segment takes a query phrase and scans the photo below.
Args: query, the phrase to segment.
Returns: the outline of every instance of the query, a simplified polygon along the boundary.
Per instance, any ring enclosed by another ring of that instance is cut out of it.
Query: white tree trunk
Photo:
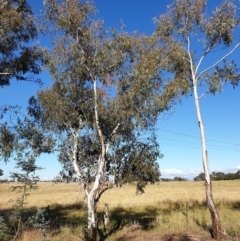
[[[97,214],[96,210],[95,195],[93,192],[89,192],[91,193],[87,194],[87,198],[88,214],[88,223],[87,228],[88,226],[88,239],[92,241],[96,241],[97,235]]]
[[[103,174],[104,160],[100,158],[99,159],[99,163],[98,172],[95,178],[95,180],[92,189],[90,190],[86,183],[83,182],[83,186],[85,193],[87,197],[87,204],[88,214],[87,221],[88,237],[87,241],[96,241],[97,235],[97,218],[96,205],[95,201],[97,190],[98,190],[101,177],[102,172]],[[72,153],[69,153],[73,161],[72,161],[74,169],[79,178],[83,181],[83,176],[82,172],[79,167],[79,160],[77,159],[78,145],[78,138],[79,132],[77,131],[76,133],[72,132],[72,133],[74,137],[74,141],[73,146]]]
[[[97,171],[93,185],[91,188],[87,187],[88,183],[83,183],[84,190],[86,194],[87,198],[88,212],[88,241],[96,241],[97,237],[97,212],[96,208],[98,191],[100,190],[100,185],[103,180],[104,182],[104,172],[106,160],[106,155],[108,151],[110,143],[105,143],[104,137],[99,123],[98,109],[97,98],[97,91],[96,80],[92,77],[94,89],[94,95],[95,121],[96,127],[98,134],[101,147],[101,151],[98,162],[97,167]],[[73,166],[76,173],[82,181],[84,180],[82,170],[80,170],[78,157],[77,152],[78,154],[78,139],[80,136],[80,129],[75,132],[71,127],[70,129],[74,138],[74,141],[72,151],[69,155],[72,159]],[[115,135],[120,125],[119,122],[112,132],[109,138]],[[82,126],[82,121],[83,120],[79,119],[80,127]]]
[[[210,184],[210,177],[209,168],[207,151],[206,144],[206,140],[205,136],[204,125],[202,119],[200,108],[199,99],[197,89],[197,85],[198,84],[194,83],[194,92],[195,106],[197,115],[198,123],[200,131],[201,139],[202,156],[203,170],[204,168],[205,177],[207,184]]]
[[[205,175],[206,195],[206,199],[209,210],[211,215],[212,223],[212,232],[213,236],[217,241],[221,241],[222,240],[221,236],[221,225],[219,216],[216,208],[214,202],[212,194],[212,186],[210,178],[209,166],[208,161],[208,155],[206,145],[206,140],[205,136],[204,125],[202,119],[198,94],[197,89],[197,83],[194,79],[193,84],[193,88],[195,103],[196,110],[198,122],[199,127],[201,136],[202,155],[202,159],[203,167]]]

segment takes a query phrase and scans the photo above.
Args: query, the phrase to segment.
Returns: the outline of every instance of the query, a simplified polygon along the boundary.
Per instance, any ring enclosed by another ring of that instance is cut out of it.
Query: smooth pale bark
[[[88,218],[88,241],[96,241],[97,239],[97,217],[96,206],[95,197],[95,193],[91,191],[89,194],[87,194]]]
[[[221,224],[219,215],[215,206],[215,205],[212,194],[212,185],[210,177],[208,158],[204,126],[202,118],[199,100],[200,98],[198,94],[198,78],[196,77],[196,73],[201,63],[202,59],[202,57],[199,62],[199,63],[195,69],[194,67],[193,60],[191,55],[190,46],[190,41],[189,37],[187,38],[188,44],[188,52],[189,60],[191,71],[193,86],[193,91],[195,103],[196,112],[198,121],[198,125],[200,130],[201,139],[202,157],[202,162],[205,176],[206,196],[207,205],[210,212],[211,217],[212,221],[212,234],[215,240],[220,241],[222,240],[221,236]]]
[[[218,241],[222,241],[221,228],[221,224],[219,215],[215,206],[215,205],[212,194],[212,183],[211,183],[209,170],[208,157],[206,145],[206,140],[205,136],[204,125],[202,119],[198,94],[197,90],[196,81],[194,84],[194,92],[195,104],[198,122],[199,127],[201,136],[202,156],[203,169],[204,169],[205,176],[206,196],[207,205],[209,209],[211,215],[212,223],[212,230],[214,238]]]
[[[101,181],[105,182],[104,181],[104,170],[106,162],[106,155],[108,151],[110,143],[105,143],[103,134],[99,124],[98,108],[97,101],[97,91],[96,82],[97,81],[93,80],[94,91],[95,101],[95,122],[98,135],[101,145],[101,153],[99,157],[98,163],[97,172],[95,179],[91,188],[83,181],[83,187],[87,198],[88,216],[88,222],[87,226],[88,230],[88,241],[97,241],[97,212],[96,208],[97,202],[104,191],[108,189],[108,186],[101,187]],[[80,118],[79,123],[81,124],[79,129],[75,131],[70,127],[69,128],[72,134],[74,142],[72,151],[68,155],[71,157],[74,169],[79,178],[82,180],[84,180],[82,171],[79,166],[79,162],[77,153],[78,151],[78,139],[80,138],[80,134],[81,128],[83,124]],[[117,124],[117,125],[112,132],[110,138],[115,135],[120,125],[121,124]]]
[[[103,173],[104,160],[100,160],[99,159],[100,163],[98,170],[98,174],[96,175],[94,183],[92,189],[90,190],[88,185],[86,184],[88,183],[83,182],[83,186],[87,199],[87,210],[88,215],[87,219],[88,239],[88,241],[96,241],[97,239],[97,216],[96,203],[97,205],[96,198],[97,192],[99,188],[100,184],[100,180],[102,176],[101,173]],[[73,166],[76,173],[81,180],[84,180],[83,177],[82,173],[79,167],[79,161],[77,158],[77,150],[78,138],[74,138],[74,143],[72,153]]]

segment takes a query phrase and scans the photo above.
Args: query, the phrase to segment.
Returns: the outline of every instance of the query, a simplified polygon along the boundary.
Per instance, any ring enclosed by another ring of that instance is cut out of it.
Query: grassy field
[[[209,228],[211,224],[210,216],[205,204],[205,195],[203,182],[163,182],[156,184],[147,186],[144,194],[136,195],[136,189],[134,185],[126,185],[121,188],[114,188],[107,191],[102,197],[98,204],[99,232],[99,239],[108,241],[143,240],[153,241],[162,240],[170,241],[179,240],[211,240]],[[65,240],[81,240],[82,231],[86,223],[86,211],[84,193],[81,186],[76,183],[65,184],[61,183],[56,184],[50,183],[39,183],[39,188],[31,193],[28,197],[24,206],[25,210],[29,210],[29,214],[35,208],[48,208],[50,216],[50,228],[47,234],[47,238],[52,241]],[[225,239],[228,240],[240,240],[240,181],[225,181],[213,182],[213,192],[215,201],[219,210]],[[0,211],[4,214],[8,213],[12,207],[12,202],[9,202],[10,199],[16,199],[17,195],[11,188],[13,183],[2,183],[0,186]],[[36,230],[26,230],[19,240],[26,241],[36,241],[40,239],[40,233]],[[103,209],[106,202],[108,204],[110,212],[110,223],[105,232],[102,231],[102,225]]]

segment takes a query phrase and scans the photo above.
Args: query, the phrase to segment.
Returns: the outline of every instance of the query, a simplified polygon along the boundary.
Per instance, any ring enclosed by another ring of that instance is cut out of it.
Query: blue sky
[[[193,97],[183,99],[181,104],[176,105],[171,111],[160,116],[157,125],[158,130],[157,135],[164,158],[159,160],[162,176],[167,177],[181,176],[183,177],[192,178],[202,171],[202,164],[200,138]],[[221,93],[214,96],[207,95],[201,99],[202,114],[205,127],[210,167],[211,171],[215,171],[234,172],[240,169],[240,110],[239,106],[240,100],[240,86],[233,90],[230,86],[226,85]],[[152,19],[166,11],[167,7],[172,1],[167,0],[163,1],[155,0],[96,0],[96,5],[99,11],[98,15],[103,19],[107,27],[118,26],[121,20],[126,26],[126,31],[131,32],[137,30],[141,33],[151,34],[154,30],[155,26]],[[1,104],[15,104],[26,105],[28,98],[35,93],[40,87],[32,83],[20,83],[14,82],[11,86],[0,89],[0,100]],[[36,163],[45,168],[37,174],[42,178],[50,179],[57,175],[61,167],[55,155],[42,155]],[[0,168],[4,170],[4,175],[8,176],[9,171],[14,168],[14,162],[12,161],[6,165],[1,161]],[[42,1],[38,0],[28,0],[37,13],[42,7]],[[43,88],[50,85],[51,81],[47,73],[42,73],[40,77],[45,83]],[[239,65],[240,50],[232,56]],[[46,39],[40,38],[40,44],[47,44]],[[214,10],[216,1],[207,7]]]

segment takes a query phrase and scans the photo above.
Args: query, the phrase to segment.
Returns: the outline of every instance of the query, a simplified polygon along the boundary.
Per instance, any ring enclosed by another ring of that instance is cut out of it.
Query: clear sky
[[[170,112],[160,116],[157,125],[158,130],[157,135],[161,150],[164,156],[164,159],[159,160],[162,177],[171,177],[178,176],[192,178],[202,171],[202,164],[200,138],[193,97],[184,98],[181,104],[175,106]],[[240,167],[240,110],[239,106],[240,100],[240,86],[233,90],[231,86],[225,85],[222,93],[213,96],[207,95],[201,99],[201,104],[203,119],[205,127],[210,167],[211,171],[236,172]],[[121,20],[126,26],[126,31],[131,32],[136,31],[151,34],[155,28],[152,18],[157,17],[162,13],[166,11],[167,7],[172,1],[166,0],[162,1],[156,0],[96,0],[96,5],[99,11],[99,16],[103,19],[107,27],[118,26]],[[0,104],[15,104],[26,105],[27,101],[30,96],[35,94],[40,87],[32,83],[20,83],[14,82],[11,86],[0,89]],[[36,163],[45,168],[37,174],[42,178],[50,179],[57,175],[61,167],[57,160],[56,155],[42,155]],[[1,161],[0,168],[4,170],[4,176],[8,176],[9,171],[13,169],[14,165],[13,160],[6,165]],[[42,7],[42,0],[29,0],[35,11],[39,12]],[[45,83],[44,87],[51,85],[51,81],[47,73],[42,73],[40,77]],[[240,49],[232,56],[240,66]],[[221,1],[209,1],[208,9],[215,9],[215,2]],[[46,45],[48,41],[42,37],[39,44]]]

